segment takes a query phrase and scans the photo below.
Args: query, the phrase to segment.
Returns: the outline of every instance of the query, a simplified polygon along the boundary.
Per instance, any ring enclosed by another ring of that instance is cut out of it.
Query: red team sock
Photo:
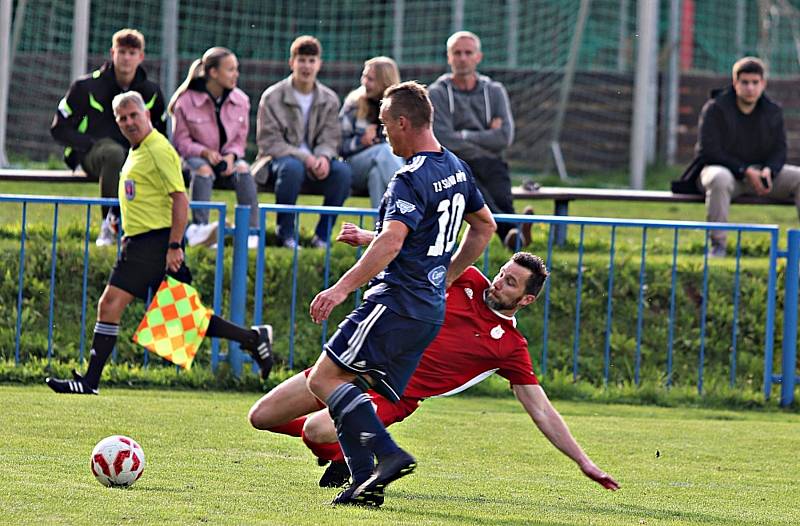
[[[329,461],[338,462],[345,462],[344,457],[338,442],[328,443],[320,443],[314,442],[307,438],[303,433],[303,427],[307,417],[302,416],[284,424],[279,425],[269,428],[270,432],[283,434],[295,437],[301,437],[305,444],[318,458]]]
[[[301,416],[287,423],[269,428],[271,432],[284,434],[295,437],[301,437],[304,424],[306,420],[307,416]]]
[[[313,442],[304,435],[301,436],[306,445],[318,458],[334,462],[345,462],[344,456],[338,442],[328,443],[323,443]]]

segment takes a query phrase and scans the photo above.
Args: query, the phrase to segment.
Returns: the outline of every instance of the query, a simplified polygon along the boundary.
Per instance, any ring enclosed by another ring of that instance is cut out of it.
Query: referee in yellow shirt
[[[137,297],[146,300],[150,289],[156,291],[166,273],[185,283],[191,283],[191,273],[184,262],[183,240],[188,218],[188,201],[182,176],[180,158],[165,136],[152,127],[149,113],[140,94],[134,90],[117,95],[113,100],[112,107],[118,127],[132,146],[120,173],[119,196],[124,234],[121,252],[98,304],[98,312],[87,373],[81,375],[74,371],[72,380],[46,378],[46,384],[57,393],[97,394],[101,373],[118,337],[120,319],[126,307]],[[213,314],[206,335],[237,341],[252,354],[261,369],[261,378],[266,378],[272,366],[271,327],[265,325],[247,329]]]

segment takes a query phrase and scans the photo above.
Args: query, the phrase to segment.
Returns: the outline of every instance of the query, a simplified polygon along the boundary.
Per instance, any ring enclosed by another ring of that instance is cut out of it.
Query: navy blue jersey
[[[394,220],[404,223],[410,231],[397,257],[371,281],[364,299],[385,305],[397,314],[419,320],[437,324],[443,324],[445,308],[445,279],[464,214],[476,212],[484,206],[484,200],[476,186],[469,167],[451,152],[443,148],[443,152],[424,152],[416,154],[393,176],[382,199],[375,231],[380,232],[385,221]]]

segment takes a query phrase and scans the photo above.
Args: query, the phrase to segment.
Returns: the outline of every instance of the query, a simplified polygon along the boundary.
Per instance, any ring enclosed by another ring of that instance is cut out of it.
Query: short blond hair
[[[116,48],[123,47],[127,47],[137,49],[144,51],[145,45],[145,39],[142,33],[135,29],[129,28],[125,28],[116,32],[112,37],[112,47]]]
[[[402,116],[408,119],[412,127],[418,129],[431,126],[433,121],[433,107],[426,86],[415,81],[408,81],[388,87],[385,92],[382,106],[386,105],[388,101],[392,101],[387,111],[394,120]]]
[[[446,46],[448,52],[450,52],[452,48],[459,39],[463,38],[467,38],[472,39],[475,43],[478,51],[481,52],[481,41],[479,37],[474,33],[469,31],[457,31],[450,36],[447,41]]]

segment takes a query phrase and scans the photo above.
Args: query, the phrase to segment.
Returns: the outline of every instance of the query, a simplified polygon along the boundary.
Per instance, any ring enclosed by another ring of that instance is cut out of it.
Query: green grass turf
[[[797,487],[800,415],[777,412],[748,412],[661,408],[562,402],[556,403],[575,435],[596,462],[619,480],[623,489],[610,493],[589,480],[541,436],[514,400],[463,397],[427,401],[412,418],[391,428],[397,440],[419,458],[418,472],[390,486],[382,510],[332,508],[327,504],[337,491],[315,486],[321,472],[300,440],[253,430],[245,419],[254,395],[237,393],[104,389],[100,397],[55,396],[46,387],[0,386],[0,524],[364,524],[372,526],[403,524],[579,524],[588,525],[736,524],[759,525],[796,524],[800,514]],[[96,441],[111,434],[129,434],[143,445],[147,463],[143,477],[130,490],[108,489],[95,482],[89,470],[89,455]]]

